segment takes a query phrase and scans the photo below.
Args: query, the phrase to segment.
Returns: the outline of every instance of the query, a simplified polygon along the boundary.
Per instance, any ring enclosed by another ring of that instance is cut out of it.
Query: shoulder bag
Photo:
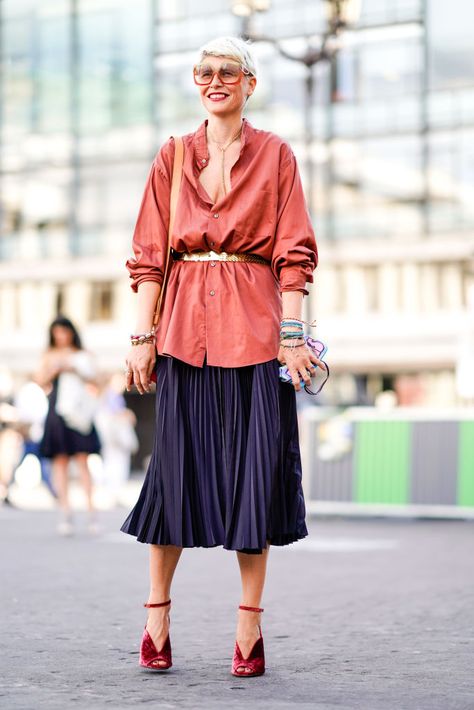
[[[175,218],[179,192],[182,175],[182,170],[184,155],[184,147],[182,137],[174,137],[175,148],[170,196],[170,211],[167,248],[165,265],[162,284],[156,306],[153,321],[153,325],[156,329],[161,312],[161,307],[169,271],[169,266],[171,247],[171,241]],[[156,383],[156,361],[150,379]]]

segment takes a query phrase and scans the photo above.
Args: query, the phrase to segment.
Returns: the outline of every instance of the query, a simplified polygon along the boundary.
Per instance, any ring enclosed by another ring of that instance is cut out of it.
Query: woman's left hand
[[[303,379],[305,384],[309,386],[311,383],[311,376],[315,374],[316,370],[315,365],[325,369],[323,362],[315,356],[314,352],[310,349],[308,345],[304,344],[304,346],[291,348],[280,346],[279,352],[277,358],[282,365],[286,365],[292,378],[292,382],[296,391],[301,391],[300,379]]]

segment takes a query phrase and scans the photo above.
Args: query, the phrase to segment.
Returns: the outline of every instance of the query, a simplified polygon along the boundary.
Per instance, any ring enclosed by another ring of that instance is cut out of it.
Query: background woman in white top
[[[61,514],[58,526],[58,533],[69,536],[73,531],[73,521],[68,492],[68,470],[71,457],[75,460],[87,501],[89,532],[96,532],[98,528],[93,501],[93,486],[88,463],[88,454],[100,452],[101,444],[93,421],[95,410],[95,399],[88,389],[87,384],[96,384],[96,372],[91,354],[84,350],[80,337],[73,323],[67,317],[57,317],[49,326],[49,344],[42,357],[35,380],[48,391],[49,408],[39,449],[39,456],[52,459],[54,485],[58,495],[58,502]]]

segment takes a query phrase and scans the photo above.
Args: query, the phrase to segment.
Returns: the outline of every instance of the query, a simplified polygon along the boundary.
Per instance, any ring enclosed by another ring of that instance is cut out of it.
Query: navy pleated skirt
[[[156,427],[152,453],[139,498],[120,529],[143,543],[196,547],[222,546],[226,549],[260,554],[268,542],[273,545],[285,545],[307,536],[296,406],[296,394],[293,385],[279,381],[279,362],[276,358],[267,362],[236,368],[204,365],[201,369],[172,357],[158,357],[156,365],[157,379],[155,406]]]

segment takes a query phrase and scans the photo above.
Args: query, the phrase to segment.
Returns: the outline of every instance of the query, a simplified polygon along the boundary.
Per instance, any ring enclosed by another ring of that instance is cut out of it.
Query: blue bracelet
[[[298,319],[293,317],[294,318],[285,318],[281,319],[281,322],[290,322],[300,324],[306,324],[310,326],[311,327],[316,327],[317,324],[315,318],[312,322],[308,322],[302,319]]]
[[[304,330],[302,326],[291,325],[287,323],[284,323],[286,324],[280,326],[280,330],[282,330],[288,328],[294,328],[298,327],[298,332],[302,331]],[[295,330],[291,330],[290,333],[294,333],[296,332]]]

